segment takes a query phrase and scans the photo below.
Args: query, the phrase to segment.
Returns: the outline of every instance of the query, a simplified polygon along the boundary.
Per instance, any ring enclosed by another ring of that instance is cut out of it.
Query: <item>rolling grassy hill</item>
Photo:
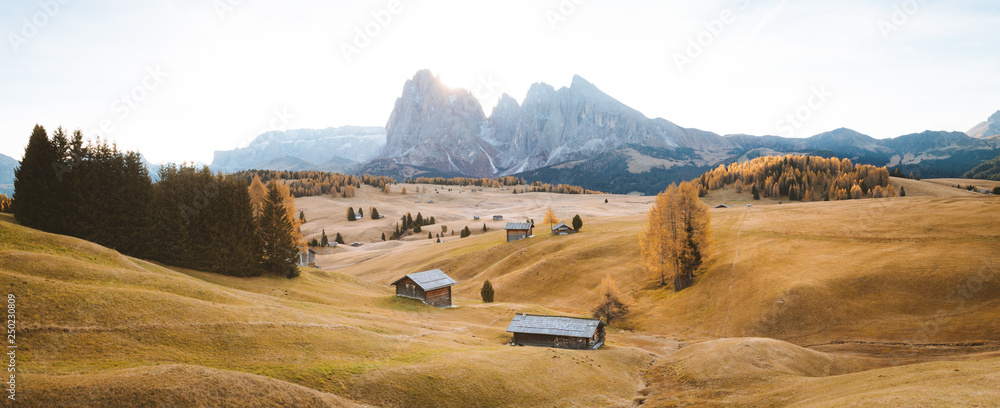
[[[542,305],[569,312],[586,313],[598,300],[597,286],[607,273],[616,279],[620,288],[635,297],[634,315],[624,326],[650,333],[701,338],[765,336],[807,345],[846,340],[931,342],[1000,341],[1000,321],[987,317],[1000,307],[1000,255],[995,250],[1000,239],[1000,200],[931,183],[893,179],[907,188],[908,198],[801,203],[712,210],[715,247],[694,288],[676,294],[654,287],[639,265],[637,240],[645,217],[633,216],[588,220],[582,233],[562,238],[544,234],[545,227],[536,228],[536,237],[506,245],[502,230],[438,244],[413,245],[385,250],[363,251],[341,260],[347,265],[335,270],[387,284],[400,274],[440,267],[460,282],[454,291],[459,298],[477,299],[479,287],[486,278],[493,282],[498,300]],[[730,191],[725,201],[739,201]]]
[[[609,211],[600,197],[564,197],[562,212],[588,214],[582,233],[563,237],[548,236],[540,225],[534,238],[507,244],[501,230],[436,244],[427,239],[365,245],[328,256],[328,269],[306,269],[300,278],[236,278],[160,265],[128,257],[88,242],[20,227],[7,215],[0,215],[0,282],[18,297],[21,383],[26,406],[245,406],[251,401],[258,406],[630,406],[725,405],[864,406],[873,402],[891,405],[996,405],[1000,342],[1000,252],[1000,199],[927,182],[892,179],[907,189],[907,198],[780,204],[726,191],[713,192],[705,201],[733,203],[735,208],[713,210],[714,248],[694,286],[678,294],[655,287],[639,266],[637,240],[645,218],[626,206],[631,198],[612,196]],[[633,315],[610,331],[608,346],[595,352],[505,346],[510,315],[521,312],[585,315],[598,299],[597,286],[606,274],[633,300]],[[440,267],[460,282],[455,288],[457,309],[440,310],[393,296],[388,283],[405,273]],[[535,211],[552,203],[552,196],[482,196],[482,203],[517,198],[516,208]],[[478,289],[487,277],[495,284],[497,304],[480,304]],[[469,210],[455,208],[440,213],[453,227]],[[310,216],[311,228],[323,227],[324,218]],[[443,193],[435,205],[450,205]]]
[[[283,406],[349,406],[357,402],[382,406],[579,406],[628,406],[641,383],[641,373],[651,361],[649,352],[610,339],[611,347],[596,353],[505,346],[508,319],[516,312],[547,312],[541,307],[510,304],[463,304],[460,309],[441,310],[391,296],[391,289],[342,274],[310,269],[295,281],[278,278],[242,279],[166,267],[130,258],[88,242],[29,229],[14,224],[8,215],[0,217],[0,275],[9,291],[18,297],[21,381],[25,406],[146,406],[158,404],[217,406]]]

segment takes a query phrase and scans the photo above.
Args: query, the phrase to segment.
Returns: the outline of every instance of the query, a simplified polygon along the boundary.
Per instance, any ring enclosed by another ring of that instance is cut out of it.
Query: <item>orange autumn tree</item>
[[[255,174],[248,189],[251,200],[253,214],[254,218],[259,218],[265,201],[266,200],[267,190],[259,176]]]
[[[640,239],[640,260],[645,269],[664,286],[671,284],[676,292],[692,285],[697,270],[701,265],[708,252],[711,236],[709,207],[699,199],[699,186],[689,182],[685,182],[679,185],[672,185],[658,195],[647,217],[647,222]]]
[[[546,212],[544,216],[543,223],[550,223],[550,231],[554,224],[559,223],[559,220],[554,212],[551,207],[548,207]]]

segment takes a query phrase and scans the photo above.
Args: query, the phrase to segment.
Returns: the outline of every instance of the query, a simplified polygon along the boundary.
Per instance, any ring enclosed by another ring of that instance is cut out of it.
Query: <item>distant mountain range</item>
[[[380,127],[359,127],[350,126],[318,130],[304,129],[268,132],[258,136],[246,147],[233,150],[215,152],[211,168],[217,171],[231,172],[250,169],[293,170],[318,170],[336,172],[347,172],[351,165],[368,161],[381,153],[385,145],[385,129]]]
[[[519,176],[531,181],[572,184],[603,191],[655,193],[670,183],[695,177],[717,165],[760,156],[793,153],[848,158],[855,162],[903,169],[927,177],[958,177],[978,165],[1000,155],[1000,111],[966,133],[930,131],[887,139],[876,139],[849,129],[839,129],[802,139],[773,136],[725,135],[683,127],[661,118],[651,119],[608,95],[581,77],[575,75],[570,86],[557,89],[541,82],[531,86],[522,104],[504,93],[489,117],[469,90],[448,87],[427,69],[407,80],[384,129],[375,127],[272,132],[259,136],[247,148],[216,152],[212,166],[214,170],[233,171],[254,168],[285,170],[319,170],[386,175],[402,178],[418,176],[473,177]]]
[[[20,164],[17,160],[6,155],[0,154],[0,194],[4,194],[8,196],[12,196],[14,191],[13,187],[14,173],[14,169]]]

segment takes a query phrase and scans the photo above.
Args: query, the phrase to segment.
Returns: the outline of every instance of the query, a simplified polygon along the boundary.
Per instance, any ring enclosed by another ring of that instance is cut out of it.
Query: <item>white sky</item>
[[[508,0],[498,1],[398,0],[398,11],[368,44],[348,62],[342,51],[366,25],[378,24],[372,13],[387,9],[391,1],[271,0],[5,0],[0,6],[0,29],[6,41],[0,45],[0,152],[19,159],[33,124],[83,130],[89,138],[104,120],[114,129],[105,135],[125,149],[137,149],[153,161],[211,161],[213,151],[243,146],[263,130],[351,125],[384,126],[405,81],[420,69],[429,68],[451,85],[475,90],[483,81],[501,84],[477,92],[488,114],[503,91],[521,101],[534,81],[566,87],[576,73],[645,115],[717,133],[779,134],[803,137],[844,126],[881,139],[926,130],[967,130],[1000,108],[1000,2],[993,0],[921,1],[735,0],[698,1]],[[794,129],[778,122],[807,103],[814,87],[833,94],[798,113],[810,117]],[[710,44],[680,71],[675,59],[698,37]],[[891,24],[897,6],[896,30],[884,36],[879,21]],[[726,13],[728,23],[715,24],[717,35],[704,25]],[[141,100],[128,107],[119,100],[130,92]],[[158,69],[167,75],[158,81],[147,73]],[[552,12],[561,17],[553,29]]]

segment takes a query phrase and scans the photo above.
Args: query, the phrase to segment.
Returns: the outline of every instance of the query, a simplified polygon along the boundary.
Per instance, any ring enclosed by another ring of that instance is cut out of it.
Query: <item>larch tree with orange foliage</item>
[[[258,175],[255,174],[248,189],[250,195],[253,213],[255,219],[259,218],[267,195],[267,189]]]
[[[684,182],[680,186],[672,185],[657,197],[647,216],[647,222],[640,239],[640,260],[645,269],[665,286],[671,283],[675,291],[680,291],[692,285],[697,270],[701,265],[708,252],[711,234],[710,226],[711,218],[708,205],[702,202],[698,197],[699,187],[689,182]]]
[[[551,207],[549,207],[546,212],[544,216],[543,223],[549,223],[550,225],[550,231],[554,224],[555,224],[559,222],[559,220],[554,212]]]

